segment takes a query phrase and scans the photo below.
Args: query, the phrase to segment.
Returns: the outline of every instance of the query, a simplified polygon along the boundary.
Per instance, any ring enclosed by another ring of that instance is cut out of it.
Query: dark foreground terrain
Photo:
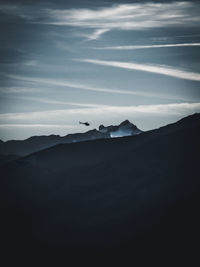
[[[99,140],[70,144],[61,144],[13,161],[1,166],[0,194],[1,198],[1,242],[5,251],[24,253],[37,250],[58,252],[67,255],[92,255],[96,253],[116,256],[124,253],[128,256],[133,258],[140,254],[145,256],[147,252],[157,256],[164,252],[169,256],[180,252],[182,256],[186,253],[198,253],[199,233],[200,222],[199,217],[200,194],[199,190],[200,178],[200,114],[194,114],[178,122],[156,130],[129,137]]]

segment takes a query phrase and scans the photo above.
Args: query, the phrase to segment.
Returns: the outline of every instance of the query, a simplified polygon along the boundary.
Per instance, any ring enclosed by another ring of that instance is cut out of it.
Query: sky
[[[196,1],[132,1],[92,0],[84,1],[50,0],[42,1],[18,0],[0,1],[0,139],[5,141],[12,139],[24,139],[33,135],[66,134],[85,131],[96,128],[101,124],[108,125],[117,124],[127,119],[145,131],[174,122],[183,117],[200,111],[200,3]],[[90,126],[79,125],[79,121],[88,121]]]

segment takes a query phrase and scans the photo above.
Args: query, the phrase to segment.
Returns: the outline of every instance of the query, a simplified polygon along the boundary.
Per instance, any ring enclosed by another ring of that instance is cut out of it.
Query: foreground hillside
[[[1,234],[4,247],[10,250],[39,248],[44,249],[52,248],[67,253],[77,253],[90,250],[113,253],[117,250],[134,253],[149,251],[183,250],[196,249],[195,242],[199,240],[198,230],[199,226],[198,212],[200,201],[199,186],[200,140],[200,115],[196,114],[171,125],[135,136],[112,139],[99,140],[70,144],[61,144],[16,160],[2,166],[0,170],[3,175],[0,182],[2,212],[1,229]]]

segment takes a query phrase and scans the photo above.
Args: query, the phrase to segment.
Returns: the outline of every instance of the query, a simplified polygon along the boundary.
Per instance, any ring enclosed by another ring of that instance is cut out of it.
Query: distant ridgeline
[[[116,137],[130,136],[139,134],[143,132],[134,125],[127,120],[126,120],[120,124],[115,126],[111,125],[106,127],[102,125],[99,126],[99,130],[94,129],[83,133],[69,134],[62,137],[58,135],[40,136],[34,136],[24,140],[11,140],[6,142],[0,141],[0,155],[19,156],[24,156],[37,151],[42,150],[55,145],[63,143],[72,143],[100,139],[105,139]]]

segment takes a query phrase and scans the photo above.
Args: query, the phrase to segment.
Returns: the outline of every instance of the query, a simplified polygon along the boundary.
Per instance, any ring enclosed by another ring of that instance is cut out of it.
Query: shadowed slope
[[[118,249],[123,250],[151,251],[177,248],[182,249],[195,248],[194,243],[199,237],[197,233],[199,221],[197,211],[200,203],[199,186],[199,166],[200,158],[199,153],[200,119],[198,113],[171,125],[136,136],[116,139],[102,140],[72,144],[64,144],[53,147],[7,164],[1,167],[1,172],[3,176],[1,180],[1,202],[4,208],[3,219],[1,223],[4,230],[5,242],[14,247],[51,248],[78,253],[77,252],[84,249],[101,249],[101,251]]]

